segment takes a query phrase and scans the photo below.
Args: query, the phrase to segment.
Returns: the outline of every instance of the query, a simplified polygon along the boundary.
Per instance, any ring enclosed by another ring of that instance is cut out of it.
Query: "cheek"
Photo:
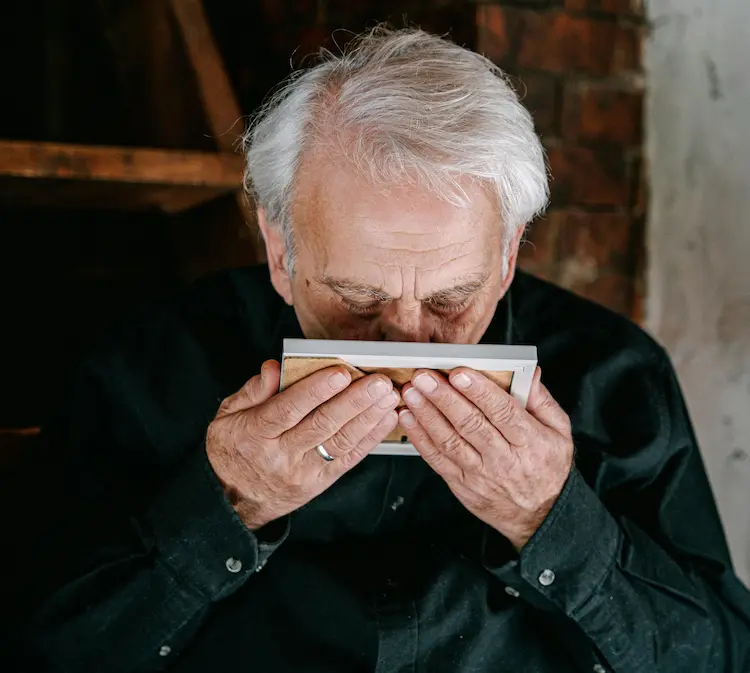
[[[334,300],[320,297],[308,296],[305,301],[297,304],[298,312],[304,333],[309,338],[341,339],[354,340],[377,340],[376,331],[377,331],[376,320],[364,320],[347,312]]]
[[[480,340],[495,311],[489,311],[486,303],[472,308],[463,314],[452,319],[437,319],[434,335],[434,341],[446,343],[476,343]]]
[[[443,320],[437,321],[433,337],[433,341],[444,343],[469,343],[474,322],[462,318],[450,321]]]

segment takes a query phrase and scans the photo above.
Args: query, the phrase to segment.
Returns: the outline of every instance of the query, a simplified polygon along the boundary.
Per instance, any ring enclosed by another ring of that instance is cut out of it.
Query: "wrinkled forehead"
[[[468,255],[484,257],[497,247],[502,236],[502,224],[493,201],[479,185],[468,184],[465,189],[466,204],[454,204],[420,185],[405,181],[401,184],[373,185],[348,167],[330,162],[322,162],[313,166],[308,163],[299,174],[292,219],[297,243],[311,248],[311,252],[331,258],[339,255],[387,254],[393,264],[437,265],[449,258],[460,258]]]

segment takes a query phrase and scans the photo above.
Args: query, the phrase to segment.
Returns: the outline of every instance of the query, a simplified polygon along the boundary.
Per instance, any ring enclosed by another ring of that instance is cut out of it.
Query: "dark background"
[[[171,0],[4,0],[0,13],[0,289],[2,348],[0,352],[0,429],[37,427],[54,407],[69,366],[111,320],[219,268],[259,261],[253,222],[237,224],[236,196],[227,194],[175,215],[134,207],[140,187],[92,206],[86,181],[72,188],[70,181],[7,178],[9,160],[3,161],[3,140],[215,151],[222,148],[207,118],[194,68],[176,24]],[[639,0],[524,0],[482,3],[454,0],[373,1],[359,0],[204,0],[203,9],[241,113],[252,113],[273,86],[320,46],[344,45],[349,31],[359,31],[385,19],[395,25],[416,24],[484,53],[507,70],[533,113],[546,146],[553,176],[553,208],[532,228],[521,256],[521,265],[639,321],[640,309],[644,201],[641,122],[642,78],[641,66],[642,10]],[[10,447],[17,433],[5,432],[0,441]],[[233,139],[242,129],[242,120],[226,132]]]

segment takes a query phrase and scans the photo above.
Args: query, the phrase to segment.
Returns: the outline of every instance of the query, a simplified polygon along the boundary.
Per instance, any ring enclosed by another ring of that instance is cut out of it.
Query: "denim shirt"
[[[438,476],[418,457],[370,456],[310,504],[252,534],[235,514],[205,456],[204,436],[221,400],[258,372],[264,359],[281,357],[281,339],[302,336],[294,314],[274,293],[264,266],[224,272],[122,323],[81,364],[55,417],[26,463],[0,483],[3,517],[1,670],[90,672],[217,671],[332,673],[554,673],[731,672],[750,671],[750,595],[733,572],[723,531],[674,371],[663,349],[629,321],[538,279],[519,272],[482,341],[536,344],[545,384],[572,419],[576,464],[549,516],[519,555],[502,536],[465,511]]]

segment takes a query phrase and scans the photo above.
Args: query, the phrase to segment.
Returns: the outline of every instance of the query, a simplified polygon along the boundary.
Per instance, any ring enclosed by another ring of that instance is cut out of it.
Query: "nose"
[[[389,341],[422,342],[429,342],[431,338],[431,330],[420,302],[413,302],[407,303],[397,300],[392,303],[381,316],[381,332],[384,340]]]

